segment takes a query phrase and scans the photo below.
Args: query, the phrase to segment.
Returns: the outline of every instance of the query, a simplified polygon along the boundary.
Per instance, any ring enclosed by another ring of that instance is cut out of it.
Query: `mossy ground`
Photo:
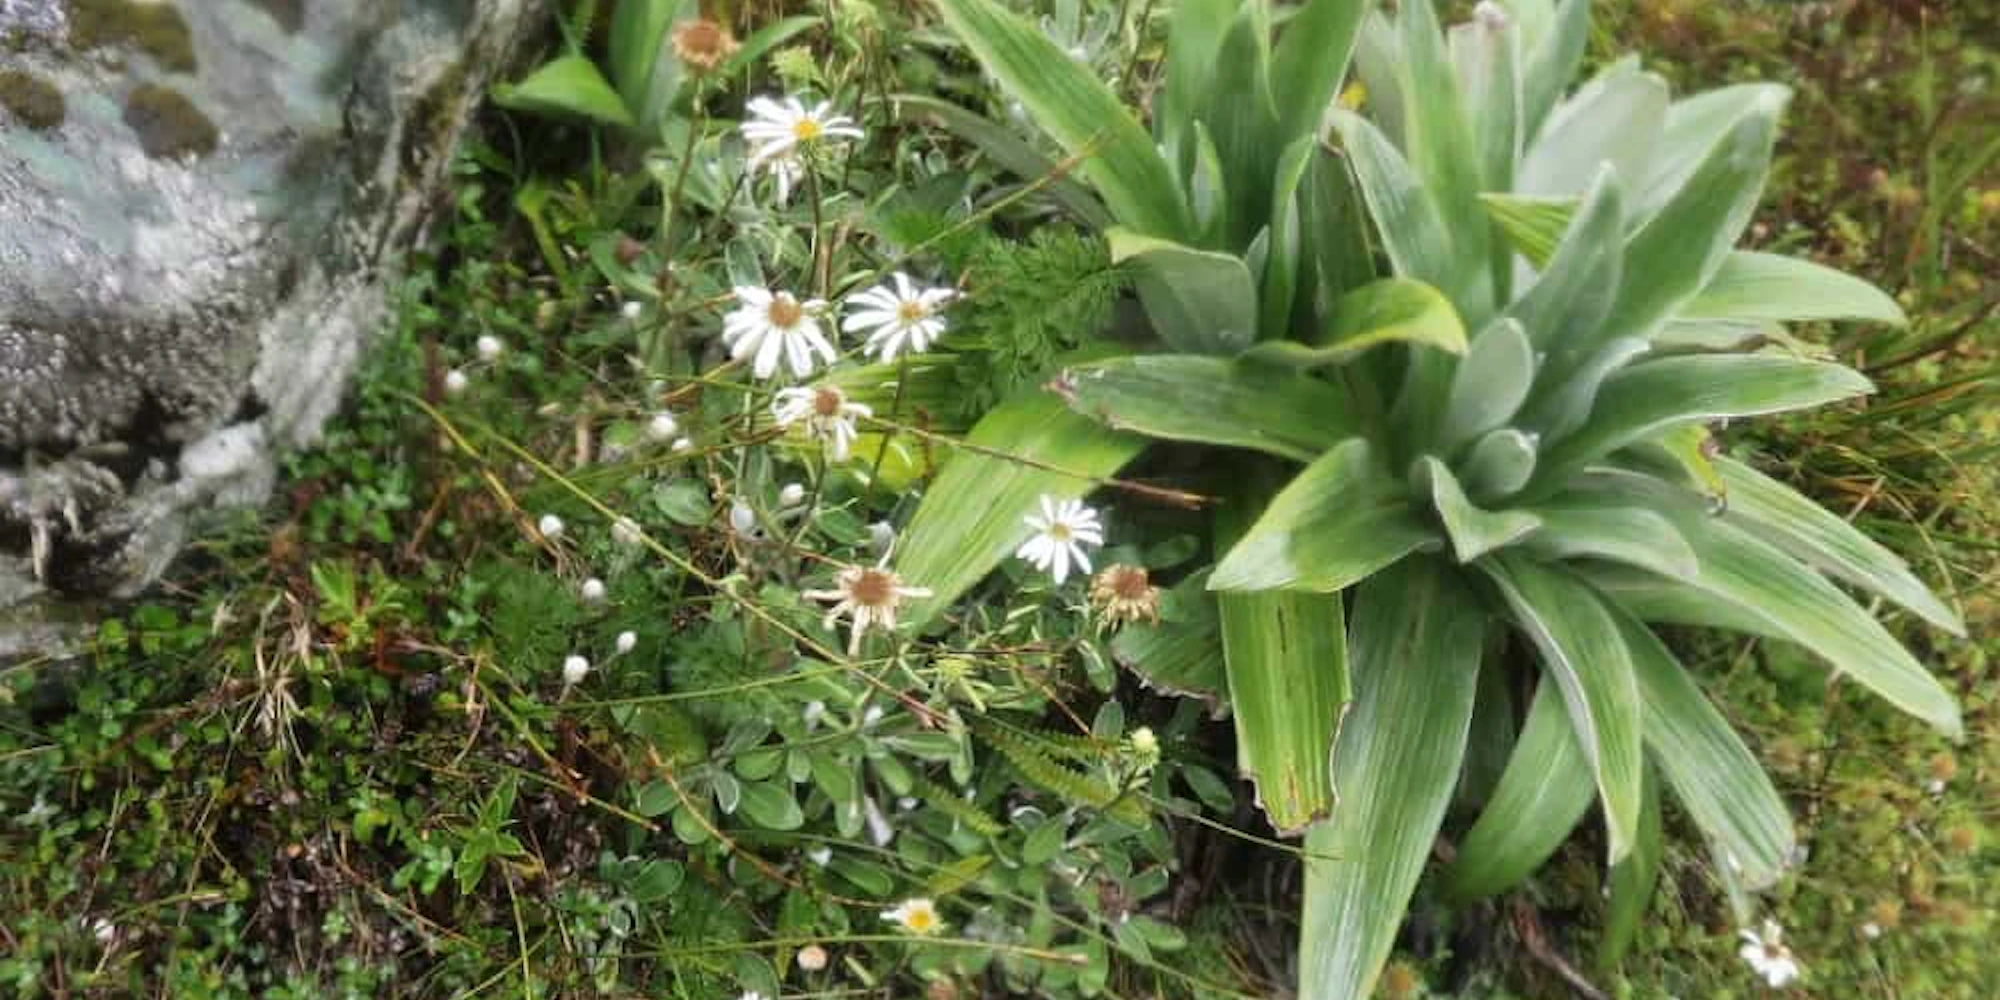
[[[442,402],[443,350],[488,330],[510,342],[505,388],[480,413],[540,455],[582,451],[581,423],[537,406],[595,399],[609,333],[573,322],[583,304],[540,247],[604,237],[626,204],[529,179],[523,164],[486,149],[467,161],[455,225],[406,290],[398,322],[347,415],[319,450],[294,462],[283,497],[191,553],[162,593],[102,629],[82,664],[1,667],[0,834],[0,896],[0,990],[73,996],[282,997],[440,995],[499,988],[583,997],[594,983],[652,983],[662,996],[721,995],[729,961],[665,955],[680,937],[775,937],[812,921],[809,904],[765,895],[746,865],[637,861],[620,855],[649,835],[599,792],[634,765],[622,730],[565,714],[547,669],[582,636],[637,631],[641,657],[656,656],[708,611],[694,604],[603,614],[581,609],[533,542],[530,512],[557,508],[580,524],[589,512],[515,463],[472,463],[412,401]],[[2000,410],[1994,402],[2000,185],[1993,168],[1996,57],[1978,5],[1617,1],[1604,5],[1594,52],[1639,49],[1684,87],[1773,78],[1797,88],[1776,181],[1755,240],[1857,271],[1897,293],[1914,320],[1910,328],[1806,331],[1883,386],[1874,403],[1727,438],[1891,543],[1962,608],[1973,639],[1961,643],[1891,619],[1961,697],[1969,737],[1954,747],[1779,646],[1681,638],[1690,663],[1774,773],[1798,816],[1807,862],[1758,908],[1781,922],[1807,973],[1787,997],[1985,998],[2000,975],[1993,938],[2000,887],[1993,804],[2000,801],[2000,601]],[[1568,996],[1561,964],[1613,997],[1764,996],[1736,955],[1735,922],[1688,827],[1670,814],[1665,885],[1621,970],[1592,968],[1602,848],[1586,833],[1520,893],[1457,913],[1420,898],[1382,996]],[[1237,983],[1283,982],[1295,882],[1281,852],[1224,838],[1191,844],[1172,896],[1189,940],[1183,963]],[[741,667],[724,655],[689,664],[672,679],[689,687],[729,681]],[[650,499],[688,524],[712,516],[703,492]],[[517,788],[511,846],[484,819],[501,788]],[[703,751],[703,725],[663,711],[660,723],[690,756]],[[643,938],[613,938],[628,906],[660,913]],[[1182,995],[1181,983],[1137,977],[1125,995]],[[565,205],[557,231],[514,205]],[[496,849],[506,878],[479,877]],[[666,582],[612,580],[636,594]],[[761,692],[730,711],[765,711]],[[1227,746],[1183,750],[1227,761]]]
[[[66,103],[59,89],[45,79],[22,70],[0,70],[0,105],[21,124],[36,130],[48,130],[60,126],[66,115]]]

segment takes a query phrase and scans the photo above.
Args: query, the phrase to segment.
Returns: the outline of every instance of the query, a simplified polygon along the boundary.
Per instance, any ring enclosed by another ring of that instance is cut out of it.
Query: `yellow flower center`
[[[767,318],[772,325],[781,329],[789,329],[798,323],[803,316],[803,308],[795,299],[785,294],[779,294],[773,298],[767,309]]]
[[[1073,536],[1072,530],[1068,524],[1058,521],[1050,525],[1046,532],[1048,537],[1057,542],[1069,542]]]
[[[937,927],[937,918],[935,912],[927,908],[914,908],[907,913],[904,919],[904,923],[909,930],[921,934],[928,934]]]
[[[820,137],[823,131],[822,125],[816,120],[806,116],[796,121],[793,126],[794,137],[800,142],[810,142]]]
[[[905,323],[915,323],[926,319],[929,314],[928,308],[920,301],[904,301],[898,305],[896,313],[899,320]]]

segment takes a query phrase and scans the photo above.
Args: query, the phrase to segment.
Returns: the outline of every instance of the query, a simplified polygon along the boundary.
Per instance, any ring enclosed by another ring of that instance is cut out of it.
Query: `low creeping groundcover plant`
[[[1963,626],[1899,559],[1802,495],[1719,451],[1710,424],[1848,401],[1871,391],[1868,380],[1788,336],[1785,321],[1903,321],[1897,305],[1867,283],[1798,259],[1735,249],[1763,190],[1786,90],[1749,83],[1680,98],[1628,58],[1572,89],[1588,32],[1587,0],[1481,2],[1468,23],[1442,28],[1430,0],[1404,0],[1390,13],[1365,0],[1312,0],[1279,13],[1267,0],[1184,0],[1175,6],[1149,133],[1113,93],[1028,22],[991,0],[939,0],[946,24],[1066,156],[1082,183],[1060,193],[1133,275],[1153,341],[1105,346],[987,412],[968,439],[1008,455],[960,453],[931,486],[903,538],[902,577],[929,590],[903,616],[920,625],[1030,538],[1050,504],[1078,498],[1137,458],[1213,501],[1212,564],[1173,587],[1181,613],[1156,625],[1131,623],[1114,643],[1122,660],[1159,685],[1228,701],[1242,766],[1273,826],[1304,837],[1307,865],[1298,963],[1302,998],[1341,1000],[1369,995],[1455,793],[1483,805],[1440,877],[1448,894],[1467,901],[1506,890],[1532,873],[1597,804],[1612,895],[1602,954],[1615,962],[1645,908],[1660,861],[1661,797],[1672,795],[1707,840],[1744,923],[1751,917],[1742,892],[1772,885],[1796,859],[1791,817],[1757,762],[1652,627],[1706,626],[1795,642],[1902,710],[1956,736],[1955,698],[1834,581],[1862,588],[1953,634]],[[1027,163],[996,123],[959,120],[963,135]]]

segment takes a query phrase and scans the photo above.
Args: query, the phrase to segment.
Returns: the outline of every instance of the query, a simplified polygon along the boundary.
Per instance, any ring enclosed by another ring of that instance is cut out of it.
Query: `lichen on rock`
[[[314,1],[310,8],[285,0],[0,0],[0,37],[16,40],[0,82],[0,658],[46,640],[48,621],[77,621],[91,601],[134,594],[162,571],[203,512],[220,503],[254,502],[270,489],[279,450],[308,442],[339,402],[346,380],[385,313],[384,283],[421,230],[447,174],[449,149],[486,85],[524,33],[541,25],[541,0]],[[44,107],[48,90],[62,102],[55,116]]]
[[[55,128],[61,124],[66,114],[66,104],[60,91],[46,79],[20,70],[0,70],[0,107],[27,128],[43,131]]]

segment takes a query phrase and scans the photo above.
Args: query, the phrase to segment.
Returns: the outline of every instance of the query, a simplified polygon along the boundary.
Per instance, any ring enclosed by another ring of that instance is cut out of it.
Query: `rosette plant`
[[[1338,1000],[1369,995],[1455,794],[1478,806],[1441,881],[1459,899],[1495,894],[1527,877],[1598,805],[1613,893],[1604,951],[1614,959],[1651,891],[1659,857],[1661,797],[1671,794],[1714,849],[1720,878],[1754,890],[1778,879],[1796,852],[1789,814],[1755,759],[1651,626],[1715,627],[1796,643],[1901,709],[1957,735],[1955,699],[1837,582],[1872,592],[1947,631],[1963,633],[1958,619],[1899,559],[1805,497],[1712,447],[1711,423],[1836,403],[1871,391],[1860,374],[1800,349],[1779,324],[1803,320],[1902,321],[1894,302],[1864,282],[1801,260],[1736,249],[1766,179],[1785,90],[1753,83],[1674,100],[1661,79],[1620,61],[1569,94],[1588,30],[1586,0],[1483,3],[1471,23],[1442,29],[1428,0],[1403,0],[1391,16],[1360,0],[1307,0],[1277,30],[1263,0],[1183,0],[1175,10],[1150,133],[1103,87],[993,0],[939,0],[956,35],[1066,151],[1106,213],[1114,256],[1129,262],[1158,344],[1105,350],[985,416],[930,489],[904,537],[904,575],[935,592],[913,616],[920,620],[975,582],[1021,541],[1022,516],[1041,495],[1081,496],[1148,448],[1199,449],[1206,483],[1217,483],[1212,566],[1181,587],[1197,610],[1121,644],[1136,668],[1168,658],[1177,683],[1199,688],[1205,669],[1233,713],[1241,763],[1274,827],[1304,836],[1308,860],[1299,960],[1301,997]],[[1366,113],[1332,107],[1352,55]]]

